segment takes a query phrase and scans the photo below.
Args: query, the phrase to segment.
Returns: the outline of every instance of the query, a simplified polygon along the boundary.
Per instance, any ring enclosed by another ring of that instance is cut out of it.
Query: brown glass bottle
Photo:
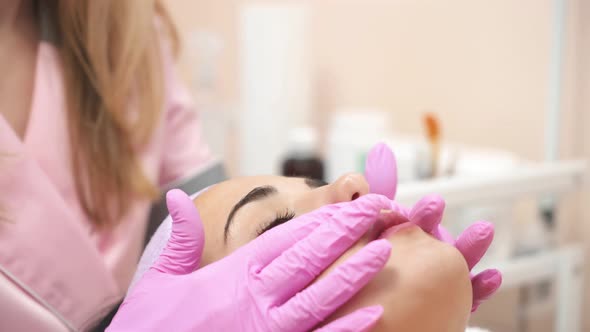
[[[319,157],[309,156],[294,155],[289,157],[283,162],[282,169],[282,175],[286,176],[295,177],[303,177],[318,180],[324,181],[324,166],[322,161]]]
[[[300,127],[292,129],[289,133],[289,150],[281,166],[281,172],[283,176],[298,177],[302,177],[324,181],[324,164],[322,160],[316,152],[317,142],[315,131],[309,127]]]

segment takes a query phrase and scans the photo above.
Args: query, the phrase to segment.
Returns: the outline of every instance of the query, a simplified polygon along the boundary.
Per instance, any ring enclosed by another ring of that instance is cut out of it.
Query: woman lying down
[[[405,211],[382,212],[380,222],[321,275],[318,280],[371,241],[378,238],[387,239],[392,245],[391,254],[384,269],[345,305],[332,315],[325,323],[329,322],[361,308],[378,304],[384,308],[384,313],[372,331],[384,331],[457,332],[465,330],[474,302],[469,270],[475,262],[467,262],[459,250],[425,232],[413,222],[409,222]],[[369,186],[364,176],[357,174],[347,174],[330,184],[307,179],[267,176],[235,178],[215,185],[194,196],[193,200],[204,226],[205,244],[201,261],[201,268],[223,258],[262,234],[294,218],[323,206],[357,199],[369,193]],[[134,282],[149,268],[164,246],[170,233],[170,220],[166,220],[152,239],[143,256]],[[431,225],[436,228],[442,214],[442,204],[430,206],[409,215],[410,219],[432,219],[432,214],[440,216]],[[477,290],[479,298],[486,297],[496,290],[500,282],[492,282],[493,286],[486,290]],[[483,241],[490,241],[494,229],[483,227],[480,235]],[[499,278],[499,274],[489,274],[487,278]]]

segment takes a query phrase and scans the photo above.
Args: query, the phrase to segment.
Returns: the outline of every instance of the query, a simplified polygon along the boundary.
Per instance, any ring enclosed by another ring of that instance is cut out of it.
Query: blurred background
[[[481,266],[500,266],[507,277],[501,293],[475,313],[471,324],[497,331],[590,331],[590,319],[582,314],[590,301],[590,265],[583,262],[590,236],[590,188],[585,160],[590,157],[590,2],[582,0],[446,0],[316,0],[310,1],[168,0],[168,5],[179,26],[184,47],[180,59],[181,72],[190,85],[203,120],[205,138],[216,154],[223,157],[231,175],[301,172],[329,180],[347,171],[363,171],[365,154],[376,141],[385,141],[394,149],[399,163],[399,199],[410,204],[423,193],[438,192],[449,201],[444,223],[456,233],[474,219],[486,219],[496,223],[497,234],[493,249]]]

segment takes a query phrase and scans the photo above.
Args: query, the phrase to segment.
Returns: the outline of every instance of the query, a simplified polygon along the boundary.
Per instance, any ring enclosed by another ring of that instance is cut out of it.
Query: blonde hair
[[[46,2],[56,22],[61,58],[63,63],[73,168],[77,192],[82,207],[89,219],[98,227],[109,227],[115,225],[128,210],[133,200],[140,197],[153,199],[158,193],[155,185],[146,178],[140,165],[138,149],[148,142],[159,119],[164,103],[164,81],[161,54],[162,30],[176,51],[178,38],[171,20],[160,1],[153,0],[55,0]]]

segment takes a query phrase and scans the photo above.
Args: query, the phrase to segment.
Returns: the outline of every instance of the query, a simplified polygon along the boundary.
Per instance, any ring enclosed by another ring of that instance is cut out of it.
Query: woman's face
[[[358,294],[346,305],[338,310],[330,319],[339,317],[365,306],[380,304],[384,306],[385,312],[375,331],[450,331],[464,331],[471,307],[471,286],[465,261],[456,249],[432,238],[416,227],[408,225],[393,233],[388,232],[386,237],[392,244],[391,256],[385,268]],[[329,184],[297,178],[269,176],[237,178],[215,185],[194,200],[203,221],[206,236],[202,264],[207,265],[224,257],[269,229],[288,221],[292,218],[328,204],[350,201],[368,193],[368,185],[362,175],[348,174]],[[327,273],[341,262],[359,250],[371,240],[366,236],[334,263]]]
[[[357,174],[349,174],[328,185],[322,182],[308,180],[300,178],[293,178],[274,176],[246,177],[238,178],[223,182],[212,187],[196,198],[195,203],[204,222],[206,238],[206,246],[202,262],[207,264],[217,260],[229,254],[239,247],[251,241],[264,231],[273,227],[294,217],[311,211],[328,204],[346,201],[368,193],[368,186],[363,177]]]

